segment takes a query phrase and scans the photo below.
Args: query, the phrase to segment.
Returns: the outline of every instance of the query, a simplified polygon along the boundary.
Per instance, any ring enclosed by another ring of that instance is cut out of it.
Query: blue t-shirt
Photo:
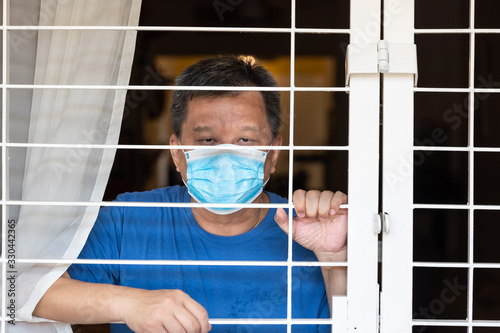
[[[84,247],[78,258],[93,259],[168,260],[230,260],[253,261],[286,261],[288,257],[288,237],[273,220],[276,209],[270,209],[260,225],[245,233],[234,236],[221,236],[209,233],[198,225],[190,208],[148,207],[103,207]],[[179,289],[185,292],[207,310],[210,318],[287,318],[287,266],[238,266],[176,265],[74,265],[67,270],[72,278],[88,282],[113,284],[146,289]],[[319,267],[292,267],[292,318],[329,318],[329,311],[323,278]],[[190,202],[190,195],[185,187],[174,186],[145,192],[126,193],[118,196],[117,201],[136,202]],[[241,326],[229,325],[212,325],[212,332],[286,332],[286,325]],[[294,242],[292,252],[294,261],[317,261],[313,253]],[[294,327],[293,332],[306,332],[329,331],[328,326],[302,325]],[[266,192],[270,198],[271,203],[284,203],[288,201],[274,194]],[[112,332],[131,332],[126,326],[112,324]]]

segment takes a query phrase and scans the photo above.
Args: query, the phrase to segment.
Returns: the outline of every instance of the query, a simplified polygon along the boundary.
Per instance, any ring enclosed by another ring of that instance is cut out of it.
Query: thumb
[[[283,208],[277,208],[276,213],[274,217],[274,219],[276,222],[284,232],[288,234],[288,227],[289,223],[287,222],[289,221],[288,216],[286,212]]]

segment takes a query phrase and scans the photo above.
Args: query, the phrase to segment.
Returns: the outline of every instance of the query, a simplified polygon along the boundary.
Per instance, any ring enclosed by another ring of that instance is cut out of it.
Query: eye
[[[255,140],[248,138],[240,138],[238,141],[239,144],[244,145],[254,144],[255,142]]]
[[[200,140],[199,140],[201,144],[210,145],[210,144],[214,144],[215,142],[216,141],[212,138],[205,138]]]

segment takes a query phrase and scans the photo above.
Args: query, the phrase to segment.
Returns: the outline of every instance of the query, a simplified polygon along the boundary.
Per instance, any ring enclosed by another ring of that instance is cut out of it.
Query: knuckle
[[[294,194],[302,194],[306,193],[306,191],[302,189],[298,189],[294,191]]]
[[[190,333],[192,331],[195,332],[199,332],[201,329],[200,323],[198,321],[194,320],[190,320],[189,322],[190,323],[186,325],[189,327],[186,327]]]
[[[334,196],[335,194],[335,192],[328,190],[326,190],[322,192],[323,195],[330,196]]]
[[[321,194],[321,192],[317,190],[311,190],[306,193],[306,198],[308,199],[312,199],[319,198]]]
[[[203,308],[200,308],[197,313],[197,317],[201,319],[202,321],[207,322],[208,322],[209,318],[208,312]]]

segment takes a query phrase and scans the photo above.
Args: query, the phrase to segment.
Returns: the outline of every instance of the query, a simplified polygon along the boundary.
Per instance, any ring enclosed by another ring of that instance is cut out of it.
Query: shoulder
[[[158,202],[185,202],[190,199],[185,186],[171,186],[147,191],[135,192],[128,192],[118,195],[114,202],[141,202],[145,203]],[[105,206],[100,209],[97,222],[101,220],[106,221],[106,225],[111,220],[115,220],[118,224],[122,224],[124,219],[131,220],[138,216],[154,215],[159,210],[164,209],[160,207],[151,207],[123,206],[120,205],[116,206]]]
[[[288,199],[280,196],[279,195],[272,192],[266,192],[268,191],[264,192],[269,196],[271,204],[272,203],[288,203]]]
[[[175,185],[177,186],[172,186],[145,191],[135,192],[129,192],[123,193],[117,196],[116,201],[133,202],[184,202],[186,198],[187,193],[187,189],[183,186]]]

